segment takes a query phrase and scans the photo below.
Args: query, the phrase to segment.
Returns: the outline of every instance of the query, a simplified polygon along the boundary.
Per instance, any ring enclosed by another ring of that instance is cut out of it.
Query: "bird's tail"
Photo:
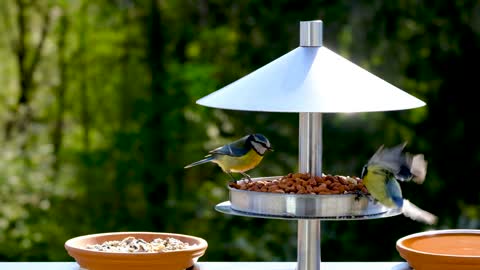
[[[409,201],[405,199],[404,198],[402,210],[404,215],[414,220],[422,222],[427,224],[432,225],[436,223],[438,218],[434,215],[420,208]]]
[[[184,167],[185,169],[198,165],[212,161],[214,158],[213,156],[209,156],[204,159],[197,161],[187,165]]]

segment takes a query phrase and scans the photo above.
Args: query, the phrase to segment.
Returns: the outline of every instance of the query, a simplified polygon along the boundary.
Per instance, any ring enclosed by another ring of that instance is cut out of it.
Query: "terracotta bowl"
[[[480,269],[480,230],[469,230],[456,229],[452,230],[440,230],[428,231],[409,235],[399,239],[395,245],[400,255],[408,262],[410,266],[416,270],[476,270]]]
[[[188,235],[168,233],[144,232],[113,232],[111,233],[104,233],[81,236],[70,239],[65,242],[65,247],[69,255],[72,256],[81,267],[90,270],[107,270],[111,269],[120,270],[129,269],[148,270],[152,269],[173,270],[182,270],[192,266],[206,251],[208,244],[204,239]],[[156,238],[163,238],[172,237],[194,246],[186,249],[154,253],[126,253],[97,251],[85,248],[89,244],[101,244],[106,241],[121,240],[130,236],[142,239],[149,242]]]

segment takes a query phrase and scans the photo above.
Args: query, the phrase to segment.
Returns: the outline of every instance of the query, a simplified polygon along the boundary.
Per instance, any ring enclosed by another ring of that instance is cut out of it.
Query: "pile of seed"
[[[165,239],[157,238],[149,242],[142,239],[138,239],[130,236],[120,241],[116,240],[112,241],[105,241],[104,243],[100,244],[87,245],[86,248],[97,251],[128,253],[146,252],[149,253],[171,251],[185,249],[192,246],[187,243],[185,243],[177,239],[169,237]]]
[[[343,194],[358,193],[369,194],[361,179],[357,177],[331,175],[313,176],[308,173],[289,173],[289,174],[278,179],[270,180],[248,181],[243,180],[236,183],[229,183],[230,187],[242,190],[277,193],[296,194],[319,194],[323,195],[332,194]]]

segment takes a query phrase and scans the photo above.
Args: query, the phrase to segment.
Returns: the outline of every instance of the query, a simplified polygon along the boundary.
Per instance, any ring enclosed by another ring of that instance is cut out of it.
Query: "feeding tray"
[[[480,269],[480,230],[471,230],[455,229],[453,230],[438,230],[430,231],[409,235],[399,239],[396,244],[396,247],[401,256],[416,270],[476,270]]]
[[[65,241],[65,248],[70,256],[73,257],[82,269],[97,270],[126,270],[130,269],[147,270],[154,270],[158,269],[169,270],[183,270],[190,267],[196,263],[201,256],[203,256],[208,246],[207,242],[203,239],[198,237],[183,234],[152,232],[113,232],[109,233],[102,233],[79,236]],[[184,249],[161,252],[156,252],[150,253],[146,252],[132,253],[99,251],[87,248],[88,245],[102,244],[108,241],[120,241],[127,237],[134,237],[149,242],[157,238],[165,239],[169,237],[177,239],[192,246]]]
[[[395,208],[388,208],[372,199],[369,195],[347,194],[331,194],[327,195],[311,194],[288,194],[243,190],[228,186],[230,201],[217,205],[217,210],[225,213],[249,216],[286,219],[322,219],[327,220],[350,219],[362,219],[377,218],[397,215],[401,213],[401,209]],[[263,177],[259,178],[252,178],[251,181],[268,181],[279,179],[279,177]]]

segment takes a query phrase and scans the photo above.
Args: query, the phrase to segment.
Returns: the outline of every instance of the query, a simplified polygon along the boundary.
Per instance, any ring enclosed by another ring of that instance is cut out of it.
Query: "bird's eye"
[[[251,136],[251,143],[256,143],[263,147],[264,148],[271,150],[272,150],[271,144],[267,138],[260,134],[255,134]]]

